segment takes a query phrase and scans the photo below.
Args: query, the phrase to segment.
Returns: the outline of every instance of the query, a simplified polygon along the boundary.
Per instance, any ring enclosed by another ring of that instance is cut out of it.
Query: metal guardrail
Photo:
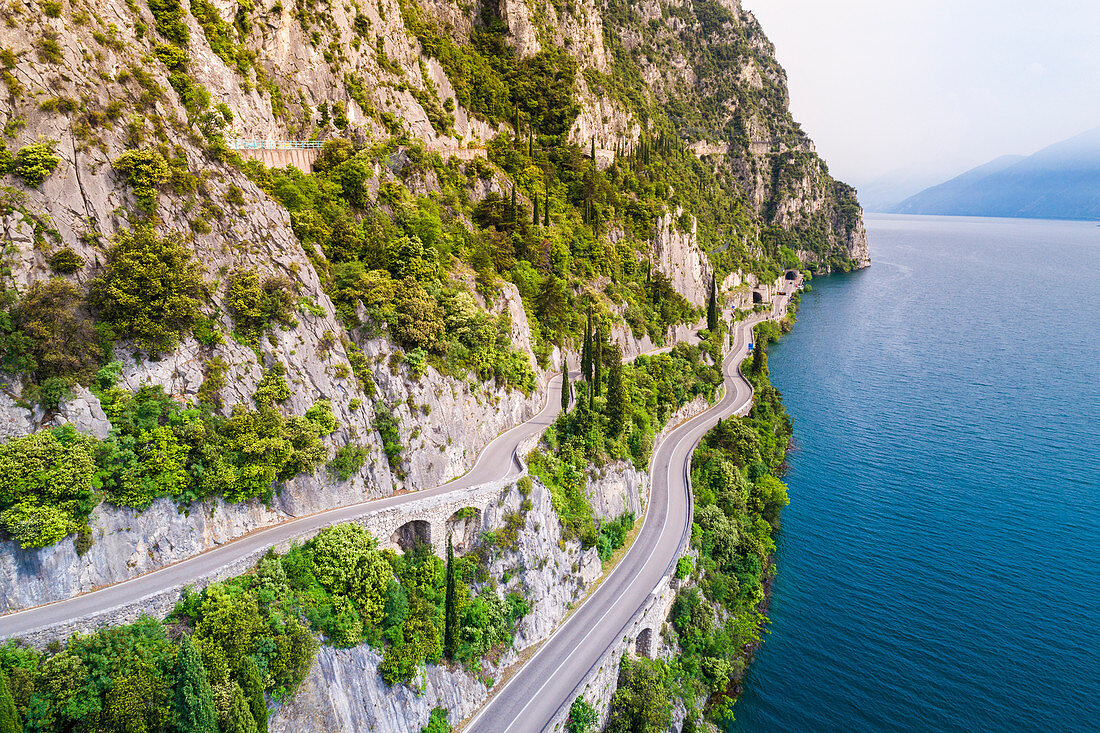
[[[249,139],[231,139],[226,142],[230,148],[236,150],[259,149],[281,150],[288,149],[318,149],[323,146],[323,142],[314,140],[304,141],[269,140]]]

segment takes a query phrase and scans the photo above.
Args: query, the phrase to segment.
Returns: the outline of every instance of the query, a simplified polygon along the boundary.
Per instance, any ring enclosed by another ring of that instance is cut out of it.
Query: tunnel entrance
[[[752,302],[755,304],[764,303],[764,295],[759,291],[754,290],[752,293]]]
[[[797,279],[799,273],[795,270],[788,270],[785,274],[785,279],[789,281],[793,281]]]
[[[455,512],[447,521],[446,526],[447,537],[450,537],[455,554],[460,555],[472,549],[478,537],[482,521],[481,511],[474,507],[464,507]]]
[[[412,520],[400,526],[391,537],[391,541],[399,547],[402,552],[408,552],[414,548],[417,543],[431,543],[431,527],[430,522],[423,520]]]

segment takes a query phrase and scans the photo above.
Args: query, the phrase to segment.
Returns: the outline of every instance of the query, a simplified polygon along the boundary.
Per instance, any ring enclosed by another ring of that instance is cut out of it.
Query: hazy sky
[[[1006,153],[1027,154],[1100,124],[1100,0],[743,0],[744,7],[753,11],[776,48],[778,59],[788,73],[794,115],[814,141],[835,175],[858,185],[884,175],[921,173],[943,178]]]

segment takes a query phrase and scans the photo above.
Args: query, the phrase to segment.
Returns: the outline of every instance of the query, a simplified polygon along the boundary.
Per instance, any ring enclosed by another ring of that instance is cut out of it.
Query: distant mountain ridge
[[[929,188],[906,199],[892,209],[890,213],[1088,220],[1100,220],[1100,127],[1050,146],[1030,156],[1006,155],[964,173],[946,182]]]

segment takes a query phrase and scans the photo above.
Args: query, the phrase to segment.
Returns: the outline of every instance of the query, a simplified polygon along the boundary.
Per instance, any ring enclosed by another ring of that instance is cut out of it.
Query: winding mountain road
[[[542,434],[556,418],[560,410],[561,375],[549,380],[543,407],[534,417],[502,433],[484,447],[469,471],[456,479],[433,488],[388,496],[306,515],[255,531],[201,553],[140,576],[66,599],[17,611],[0,616],[0,639],[22,635],[76,618],[112,611],[157,594],[163,590],[209,576],[254,552],[315,532],[330,525],[353,520],[364,515],[428,497],[487,483],[523,473],[516,454],[517,447],[530,438]]]
[[[543,729],[563,705],[568,705],[576,695],[579,682],[614,641],[671,567],[691,528],[691,500],[688,477],[692,450],[719,418],[744,412],[751,405],[752,389],[737,368],[747,353],[752,326],[781,312],[790,296],[783,296],[770,313],[735,324],[730,352],[723,364],[725,395],[712,408],[675,428],[658,446],[651,465],[652,488],[648,508],[639,536],[615,570],[588,599],[470,721],[466,731],[530,731]],[[209,576],[252,553],[368,513],[522,473],[516,451],[527,440],[544,432],[560,412],[561,375],[550,380],[542,409],[531,419],[499,435],[483,449],[468,473],[440,486],[326,510],[261,529],[156,571],[60,601],[0,615],[0,639],[25,635],[69,620],[119,609],[169,588]]]
[[[791,296],[785,293],[774,303],[770,313],[758,315],[734,325],[730,351],[723,363],[724,395],[713,407],[674,428],[657,447],[651,465],[651,491],[643,524],[629,551],[606,579],[515,674],[510,678],[463,728],[464,733],[523,733],[545,730],[559,711],[565,709],[582,690],[586,674],[597,664],[606,650],[624,635],[626,627],[673,566],[689,538],[692,519],[692,502],[689,481],[691,455],[702,438],[722,418],[747,412],[752,403],[752,388],[738,367],[749,351],[753,326],[783,313]]]

